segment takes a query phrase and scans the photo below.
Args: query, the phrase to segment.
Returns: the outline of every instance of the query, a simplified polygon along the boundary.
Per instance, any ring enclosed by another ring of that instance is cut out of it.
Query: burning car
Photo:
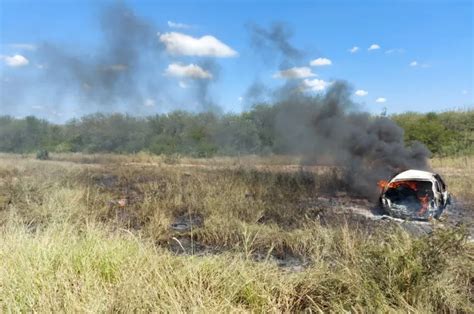
[[[446,185],[439,175],[431,172],[416,170],[407,170],[396,175],[389,181],[379,181],[379,186],[381,189],[380,201],[382,209],[390,215],[395,217],[407,219],[426,220],[433,218],[439,218],[446,206],[450,204],[450,196],[446,189]]]

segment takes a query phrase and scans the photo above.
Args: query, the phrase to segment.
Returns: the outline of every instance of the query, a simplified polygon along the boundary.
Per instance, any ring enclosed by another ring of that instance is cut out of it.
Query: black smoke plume
[[[150,23],[135,15],[135,13],[123,4],[117,3],[103,9],[100,15],[100,29],[102,37],[101,45],[95,53],[89,54],[82,54],[67,50],[58,44],[46,43],[40,46],[39,51],[40,63],[45,64],[45,80],[53,87],[66,93],[77,95],[77,101],[82,104],[96,105],[101,110],[107,110],[107,107],[124,103],[137,106],[143,104],[144,95],[140,87],[143,82],[142,72],[144,63],[148,62],[148,70],[157,70],[163,49],[156,37],[156,28]],[[158,72],[155,79],[160,80],[161,73]],[[154,93],[159,93],[158,87]],[[158,83],[154,86],[159,87]]]
[[[358,105],[351,101],[351,89],[346,82],[334,82],[324,95],[302,95],[283,98],[277,104],[280,108],[276,116],[276,131],[283,144],[280,150],[303,155],[305,164],[320,164],[331,165],[340,167],[346,187],[350,191],[366,197],[374,197],[377,192],[376,184],[378,180],[389,178],[396,173],[410,168],[423,169],[429,169],[427,162],[430,153],[426,147],[420,143],[413,143],[410,147],[405,146],[403,129],[387,117],[374,117],[367,113],[358,111]]]
[[[403,130],[387,117],[375,117],[359,110],[359,106],[351,100],[352,90],[346,82],[340,81],[333,82],[325,93],[317,94],[307,91],[300,80],[288,80],[280,87],[272,90],[259,82],[252,84],[245,95],[251,98],[270,98],[276,109],[274,127],[277,150],[282,153],[299,154],[304,156],[303,163],[315,165],[320,164],[336,166],[340,169],[345,188],[356,194],[367,197],[375,197],[377,193],[377,181],[388,178],[398,172],[411,168],[428,169],[427,159],[430,153],[426,147],[420,143],[414,143],[409,147],[405,146]],[[305,53],[291,44],[292,31],[285,23],[275,23],[266,28],[253,24],[249,26],[251,44],[256,54],[260,55],[266,60],[280,60],[280,69],[286,69],[293,66],[302,66]]]
[[[270,27],[266,28],[260,26],[256,24],[249,24],[248,28],[250,32],[251,40],[251,44],[256,52],[262,56],[265,61],[279,59],[280,63],[280,68],[282,69],[294,66],[294,62],[300,60],[305,54],[291,44],[290,40],[293,35],[291,28],[283,22],[275,22]]]
[[[216,103],[211,94],[210,91],[211,84],[218,80],[220,72],[220,67],[216,61],[212,59],[207,59],[199,63],[199,66],[204,70],[213,74],[212,79],[207,80],[199,80],[195,82],[196,88],[196,98],[199,104],[200,111],[217,113],[218,114],[222,113],[221,107]]]

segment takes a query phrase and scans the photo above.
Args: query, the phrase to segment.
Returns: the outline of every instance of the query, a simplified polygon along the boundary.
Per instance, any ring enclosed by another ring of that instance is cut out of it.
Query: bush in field
[[[36,159],[41,160],[49,160],[49,152],[46,150],[39,150],[36,154]]]

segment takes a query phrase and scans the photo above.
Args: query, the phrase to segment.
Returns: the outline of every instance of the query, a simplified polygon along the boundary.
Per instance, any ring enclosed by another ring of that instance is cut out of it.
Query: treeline
[[[276,106],[258,105],[248,112],[220,116],[212,113],[203,113],[195,114],[181,111],[146,117],[137,117],[120,114],[95,114],[72,120],[64,124],[54,124],[31,116],[23,119],[17,119],[7,116],[0,117],[0,152],[29,153],[44,149],[53,152],[77,152],[96,153],[101,152],[124,153],[133,153],[144,151],[156,154],[180,154],[201,157],[216,155],[259,154],[287,154],[288,139],[275,130],[275,121],[280,109]],[[419,141],[427,145],[434,155],[474,154],[474,110],[469,111],[420,114],[416,113],[405,113],[389,117],[404,129],[406,142]]]
[[[396,115],[391,117],[396,123],[404,129],[405,141],[408,143],[412,141],[419,141],[425,144],[434,155],[440,156],[457,155],[457,154],[470,155],[474,154],[474,110],[466,111],[450,111],[439,113],[432,113],[423,114],[410,112]]]

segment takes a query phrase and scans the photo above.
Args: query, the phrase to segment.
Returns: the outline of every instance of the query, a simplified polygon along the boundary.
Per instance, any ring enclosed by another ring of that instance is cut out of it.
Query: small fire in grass
[[[120,198],[122,199],[112,200],[108,203],[111,205],[118,205],[120,207],[126,207],[128,203],[128,202],[127,198]]]

